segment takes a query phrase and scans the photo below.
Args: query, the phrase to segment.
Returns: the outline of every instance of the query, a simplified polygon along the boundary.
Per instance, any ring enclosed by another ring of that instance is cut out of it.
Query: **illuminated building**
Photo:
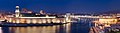
[[[15,15],[15,17],[19,17],[20,15],[19,6],[16,6]]]
[[[116,24],[117,23],[117,19],[115,18],[99,18],[99,21],[94,22],[95,24],[95,26],[103,25],[105,27],[112,27],[109,25],[113,24]]]
[[[27,8],[22,8],[21,14],[22,13],[32,13],[32,11],[25,9]]]
[[[7,17],[7,20],[11,23],[40,23],[38,24],[45,23],[66,23],[71,21],[69,20],[68,22],[69,17],[68,19],[69,16],[66,17],[68,18],[63,17],[59,17],[56,15],[50,15],[46,14],[42,11],[40,11],[40,14],[32,13],[21,13],[19,10],[19,6],[16,6],[15,17]],[[66,21],[66,19],[67,19],[67,20]]]
[[[118,19],[112,18],[100,18],[99,21],[100,23],[105,24],[116,24],[117,20]]]

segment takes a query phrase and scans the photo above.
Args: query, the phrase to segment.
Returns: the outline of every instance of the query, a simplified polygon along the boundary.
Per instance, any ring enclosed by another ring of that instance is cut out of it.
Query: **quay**
[[[67,23],[41,23],[43,24],[35,23],[28,23],[30,24],[26,23],[14,23],[2,22],[1,24],[0,22],[0,26],[3,27],[21,27],[34,26],[49,26],[58,25],[62,25]]]
[[[103,33],[105,32],[97,27],[91,27],[89,33]]]
[[[95,27],[91,27],[89,33],[100,33],[98,31]]]

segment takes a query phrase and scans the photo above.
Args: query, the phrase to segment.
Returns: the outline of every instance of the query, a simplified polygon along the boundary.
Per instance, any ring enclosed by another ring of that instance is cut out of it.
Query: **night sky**
[[[20,9],[25,8],[29,9],[27,10],[33,10],[31,11],[37,12],[42,9],[43,10],[46,12],[51,13],[64,13],[68,12],[75,13],[93,13],[97,12],[95,13],[104,12],[118,10],[120,10],[120,0],[0,0],[0,10],[3,11],[14,11],[15,10],[15,6],[18,5],[20,6]]]

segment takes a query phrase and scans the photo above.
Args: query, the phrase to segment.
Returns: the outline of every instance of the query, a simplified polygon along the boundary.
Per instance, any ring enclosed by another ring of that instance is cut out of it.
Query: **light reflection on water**
[[[77,23],[73,24],[69,23],[70,24],[60,25],[49,26],[45,26],[33,27],[1,27],[0,31],[3,31],[1,32],[0,33],[78,33],[82,32],[83,33],[87,33],[89,28],[90,27],[79,24],[75,24]],[[71,27],[71,25],[72,25],[72,26]]]
[[[0,27],[0,33],[88,33],[89,31],[90,26],[91,26],[89,22],[91,22],[89,20],[87,21],[81,21],[83,22],[80,21],[76,23],[70,23],[62,25],[58,25],[50,26],[45,26],[31,27]]]
[[[70,30],[69,26],[70,27],[69,25],[71,24],[67,24],[65,25],[59,25],[49,26],[45,26],[33,27],[0,27],[1,28],[0,31],[3,31],[1,32],[0,33],[70,33],[69,28]],[[66,27],[66,25],[67,25],[67,26]]]

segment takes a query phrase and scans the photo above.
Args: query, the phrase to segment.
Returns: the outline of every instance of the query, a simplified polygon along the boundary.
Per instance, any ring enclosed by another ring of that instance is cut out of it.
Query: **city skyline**
[[[120,33],[120,0],[0,0],[0,33]]]

